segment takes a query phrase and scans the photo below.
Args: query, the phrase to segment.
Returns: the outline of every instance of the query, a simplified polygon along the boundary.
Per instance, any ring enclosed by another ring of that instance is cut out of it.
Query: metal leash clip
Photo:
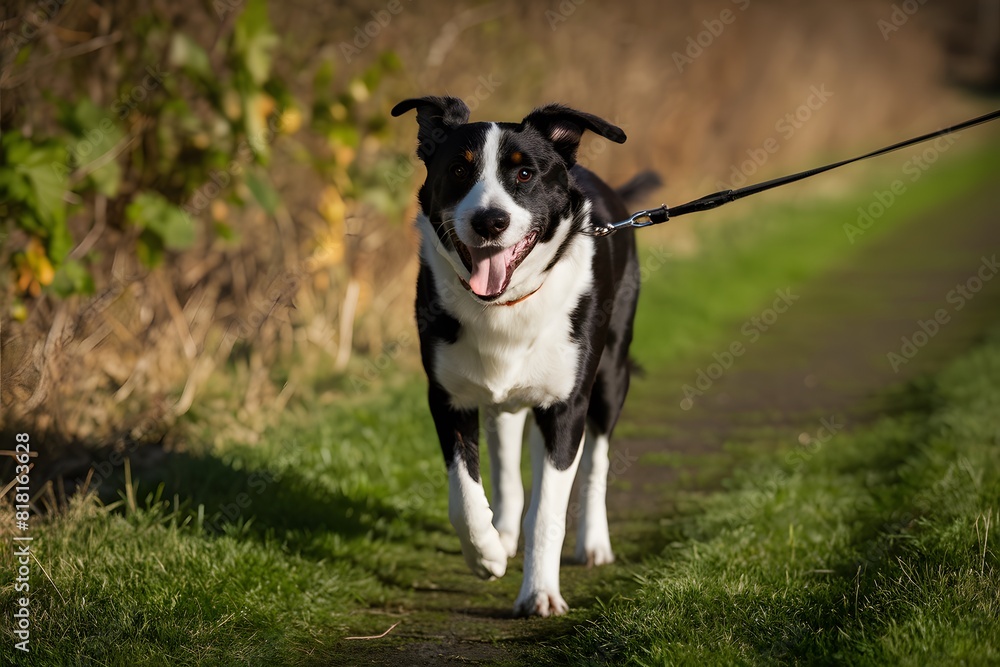
[[[655,209],[642,210],[633,214],[627,219],[600,226],[591,226],[581,231],[585,234],[596,237],[605,237],[623,228],[641,228],[664,222],[668,219],[668,207],[664,205]]]

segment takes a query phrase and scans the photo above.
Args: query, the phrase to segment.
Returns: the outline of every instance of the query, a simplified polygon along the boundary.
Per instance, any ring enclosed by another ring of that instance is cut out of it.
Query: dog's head
[[[472,293],[483,302],[493,301],[515,286],[537,288],[538,277],[551,266],[567,236],[584,201],[572,183],[569,172],[574,163],[582,134],[587,129],[619,144],[625,141],[624,131],[601,118],[555,104],[536,109],[519,123],[468,123],[469,109],[460,99],[448,97],[424,97],[402,101],[391,110],[394,117],[416,108],[419,127],[417,154],[427,167],[427,177],[418,195],[423,214],[448,253],[451,264]]]

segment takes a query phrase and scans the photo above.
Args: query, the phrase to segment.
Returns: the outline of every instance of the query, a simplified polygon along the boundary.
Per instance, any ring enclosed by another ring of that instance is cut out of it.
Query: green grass
[[[922,390],[933,410],[887,418],[860,433],[839,433],[826,443],[799,448],[735,473],[729,489],[700,500],[673,524],[673,546],[648,560],[637,576],[640,586],[626,597],[614,598],[559,651],[573,664],[772,664],[785,661],[812,664],[995,664],[1000,658],[1000,566],[996,547],[1000,502],[1000,340],[999,333],[953,365]]]
[[[66,514],[36,525],[34,546],[38,560],[31,578],[32,654],[18,657],[16,665],[110,664],[302,664],[321,637],[345,636],[352,610],[387,601],[397,566],[416,543],[433,544],[448,526],[437,448],[423,414],[423,396],[414,388],[358,407],[333,409],[327,419],[275,431],[264,446],[235,446],[198,454],[175,453],[137,480],[123,480],[122,500],[102,506],[95,498],[77,499]],[[4,625],[0,664],[14,664],[9,624]],[[12,609],[14,590],[7,578],[0,599],[4,609]],[[13,571],[13,561],[4,552],[4,571]]]
[[[32,654],[16,653],[9,622],[0,630],[0,664],[49,665],[328,664],[344,656],[346,634],[378,634],[392,623],[383,614],[435,589],[466,590],[476,605],[508,610],[519,584],[516,572],[485,588],[467,573],[447,517],[446,478],[419,378],[390,368],[377,380],[372,393],[333,404],[290,405],[287,418],[258,444],[190,444],[157,463],[106,484],[103,500],[77,499],[63,515],[33,519]],[[861,435],[842,435],[792,468],[778,458],[738,474],[730,490],[699,500],[672,525],[677,546],[647,563],[592,577],[568,567],[563,577],[577,598],[611,601],[577,609],[569,620],[521,623],[512,632],[558,637],[573,623],[591,620],[569,640],[521,646],[536,656],[573,661],[605,657],[651,663],[680,661],[765,662],[781,659],[869,662],[908,659],[909,650],[973,655],[972,648],[997,651],[996,596],[995,554],[985,542],[985,516],[997,517],[997,426],[982,401],[997,399],[997,347],[992,344],[947,373],[933,396],[936,412],[897,418]],[[880,174],[850,197],[807,205],[782,203],[747,209],[746,218],[704,235],[705,252],[652,270],[643,287],[634,353],[652,374],[731,337],[731,326],[773,298],[773,290],[816,275],[853,252],[841,227],[883,179]],[[955,151],[860,239],[865,244],[929,206],[961,196],[1000,167],[995,144],[962,157]],[[0,585],[0,608],[10,610],[17,595],[7,576]],[[9,548],[0,558],[3,573],[15,571]],[[506,626],[482,625],[501,644]]]

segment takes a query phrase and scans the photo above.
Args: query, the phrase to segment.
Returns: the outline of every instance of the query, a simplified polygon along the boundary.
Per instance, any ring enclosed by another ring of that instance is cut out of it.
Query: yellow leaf
[[[224,221],[228,215],[228,207],[224,202],[218,199],[216,199],[211,202],[210,208],[211,216],[214,221]]]
[[[356,156],[356,152],[354,148],[344,145],[334,145],[333,150],[335,159],[338,165],[345,166],[350,165],[354,160]]]
[[[24,303],[18,301],[13,304],[10,312],[13,319],[19,322],[23,322],[27,319],[28,315],[27,309]]]
[[[242,115],[242,107],[239,94],[233,89],[227,89],[223,95],[222,108],[226,117],[233,121],[238,121]]]
[[[38,283],[43,286],[51,284],[54,278],[55,272],[53,267],[48,258],[44,256],[40,258],[36,275]]]
[[[342,121],[346,119],[348,115],[348,110],[343,104],[338,102],[330,106],[329,110],[332,118],[337,121]]]
[[[367,101],[370,95],[367,87],[363,81],[359,79],[355,79],[349,86],[349,92],[354,99],[361,103]]]
[[[276,102],[274,98],[267,94],[261,94],[256,96],[255,102],[257,114],[263,119],[265,119],[276,109]]]
[[[286,109],[281,113],[278,126],[281,132],[287,134],[293,134],[299,130],[303,121],[301,112],[296,107],[291,107]]]
[[[19,266],[19,273],[17,282],[18,290],[21,292],[26,292],[33,281],[33,276],[29,266],[26,263]]]
[[[332,186],[327,186],[322,192],[318,209],[320,213],[330,224],[334,228],[340,228],[343,224],[346,212],[346,205],[338,190]]]

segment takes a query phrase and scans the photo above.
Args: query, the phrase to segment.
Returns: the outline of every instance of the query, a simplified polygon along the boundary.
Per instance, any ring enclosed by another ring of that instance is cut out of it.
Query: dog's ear
[[[424,163],[428,164],[436,149],[447,137],[450,131],[467,122],[470,112],[466,104],[458,98],[450,97],[427,96],[420,98],[412,98],[400,102],[391,109],[392,117],[397,117],[413,109],[417,109],[418,133],[418,145],[417,154]]]
[[[625,143],[626,135],[620,128],[595,115],[575,110],[560,104],[551,104],[536,109],[523,119],[522,126],[529,125],[537,129],[550,140],[569,166],[575,164],[577,151],[583,132],[588,130],[617,143]]]

